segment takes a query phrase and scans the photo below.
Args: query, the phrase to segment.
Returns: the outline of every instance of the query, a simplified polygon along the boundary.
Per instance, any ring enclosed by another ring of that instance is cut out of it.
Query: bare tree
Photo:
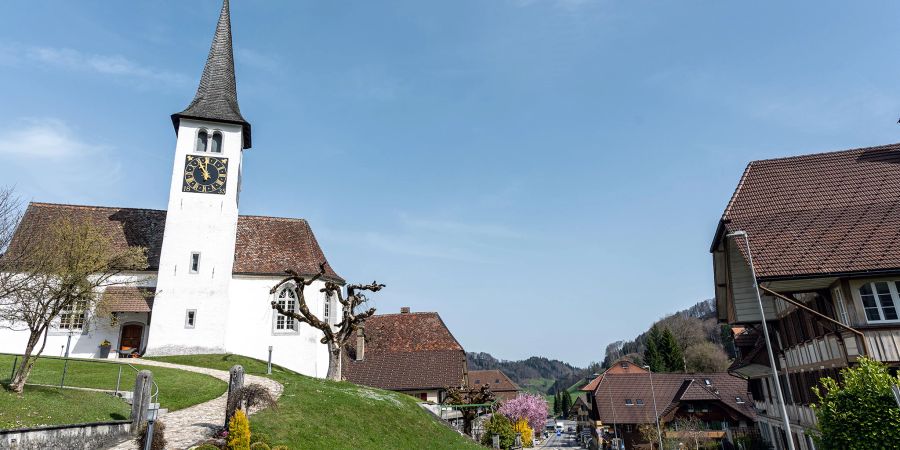
[[[2,304],[7,296],[9,291],[13,289],[21,280],[13,275],[11,271],[4,269],[11,264],[12,255],[7,254],[7,250],[21,218],[21,204],[12,187],[0,187],[0,304]]]
[[[493,403],[496,398],[495,394],[491,391],[488,383],[481,386],[470,388],[466,386],[458,387],[447,387],[447,396],[443,404],[452,405],[461,405],[460,412],[463,419],[463,430],[466,435],[472,436],[472,425],[482,407],[473,405],[481,405]]]
[[[50,223],[22,223],[4,255],[2,271],[11,279],[0,308],[0,326],[16,330],[27,330],[29,334],[21,364],[16,370],[9,386],[14,392],[22,392],[36,360],[46,346],[48,330],[60,319],[60,326],[70,328],[83,327],[88,313],[96,303],[102,289],[109,286],[136,282],[134,277],[117,277],[127,271],[146,269],[147,265],[146,250],[140,247],[117,248],[99,228],[88,222],[63,217]],[[28,237],[26,246],[19,238],[23,236]],[[38,349],[38,344],[43,336],[43,342]]]
[[[688,372],[725,372],[730,363],[727,355],[720,345],[710,342],[701,342],[685,349],[684,356]]]
[[[328,379],[337,381],[341,380],[341,351],[368,317],[372,316],[375,312],[375,307],[356,313],[356,309],[367,301],[363,291],[377,292],[386,286],[375,281],[367,285],[355,284],[347,286],[345,297],[339,284],[331,281],[325,281],[325,287],[319,290],[324,292],[327,298],[336,298],[342,307],[342,320],[334,326],[321,320],[310,311],[304,293],[305,288],[324,276],[326,272],[326,266],[323,261],[319,266],[319,272],[308,279],[291,270],[286,270],[288,276],[275,285],[269,292],[274,294],[285,285],[292,290],[298,301],[297,311],[287,310],[276,301],[271,301],[271,307],[280,314],[292,318],[300,323],[306,323],[322,332],[321,343],[328,345],[329,356]]]

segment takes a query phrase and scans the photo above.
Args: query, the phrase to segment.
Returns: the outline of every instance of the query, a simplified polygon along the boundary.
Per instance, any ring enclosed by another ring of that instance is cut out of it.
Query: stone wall
[[[107,447],[131,437],[130,433],[132,424],[130,420],[113,421],[84,424],[39,427],[10,430],[0,430],[0,450],[77,449],[89,450]]]

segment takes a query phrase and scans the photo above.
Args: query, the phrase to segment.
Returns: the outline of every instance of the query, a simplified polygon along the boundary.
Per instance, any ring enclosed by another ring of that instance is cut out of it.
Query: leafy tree
[[[722,347],[711,342],[703,342],[687,348],[684,353],[685,363],[689,372],[723,372],[728,368],[729,363],[728,357]]]
[[[649,332],[644,353],[644,360],[645,364],[650,366],[650,369],[654,372],[662,372],[666,371],[666,366],[659,347],[662,335],[658,327],[654,325]]]
[[[46,224],[26,218],[19,226],[0,262],[0,273],[5,274],[1,282],[5,287],[0,303],[0,326],[18,330],[27,330],[29,334],[20,365],[16,368],[9,387],[14,392],[22,392],[36,360],[46,346],[48,329],[57,324],[74,329],[86,326],[89,312],[97,305],[100,294],[105,288],[116,285],[133,284],[139,279],[125,274],[130,271],[146,269],[147,265],[146,250],[140,247],[120,248],[113,243],[107,233],[88,221],[65,217]],[[66,318],[60,318],[63,312],[67,313]]]
[[[673,334],[667,329],[663,331],[661,339],[658,344],[658,348],[664,367],[667,372],[679,372],[684,371],[684,363],[683,354]]]
[[[482,436],[481,444],[490,448],[492,445],[492,436],[496,433],[500,438],[500,449],[509,449],[513,447],[515,443],[515,438],[516,432],[512,423],[507,417],[502,414],[496,413],[491,415],[491,418],[485,423],[485,432]]]
[[[812,405],[817,417],[820,433],[817,439],[817,447],[825,450],[850,449],[900,448],[900,411],[891,391],[891,386],[900,384],[900,377],[890,375],[885,364],[863,357],[858,360],[859,365],[841,370],[842,383],[828,377],[820,379],[821,387],[812,388],[818,398],[818,403]]]
[[[342,306],[342,312],[341,321],[334,325],[321,320],[310,311],[304,293],[306,287],[325,275],[326,271],[326,265],[323,261],[319,267],[319,272],[307,280],[292,269],[286,270],[288,276],[280,281],[269,291],[273,295],[286,284],[293,292],[298,301],[297,311],[288,311],[276,301],[271,301],[271,307],[282,315],[291,317],[299,323],[306,323],[322,332],[323,336],[319,341],[328,346],[329,354],[329,365],[326,377],[331,380],[340,381],[341,377],[341,352],[344,347],[361,327],[365,320],[375,313],[375,308],[357,312],[357,308],[366,303],[367,299],[363,291],[377,292],[386,286],[374,281],[368,285],[354,284],[347,286],[345,299],[340,285],[331,281],[326,281],[323,291],[327,298],[336,298]]]

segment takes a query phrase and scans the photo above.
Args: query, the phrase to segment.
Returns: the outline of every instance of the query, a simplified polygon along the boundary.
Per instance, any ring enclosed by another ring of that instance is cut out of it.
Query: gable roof
[[[654,373],[651,387],[649,374],[608,374],[603,377],[594,394],[597,418],[605,423],[641,424],[653,422],[654,414],[653,404],[654,398],[652,392],[655,392],[656,405],[661,417],[676,409],[681,401],[715,401],[724,405],[729,409],[750,419],[756,416],[749,398],[747,380],[725,373]],[[744,403],[737,403],[737,397],[741,398]],[[626,406],[626,400],[630,400],[632,404]],[[705,380],[710,380],[710,386],[706,385]],[[637,404],[638,399],[643,401],[642,405]]]
[[[521,391],[520,387],[508,377],[505,373],[498,369],[490,370],[477,370],[469,371],[468,378],[470,387],[478,387],[487,384],[490,388],[492,392],[498,392]]]
[[[155,289],[151,287],[121,286],[109,286],[103,292],[101,298],[101,303],[104,309],[110,312],[151,312],[155,294]]]
[[[757,277],[773,279],[803,276],[816,276],[900,270],[900,144],[889,145],[750,162],[722,216],[713,244],[713,250],[726,233],[741,230],[748,232]]]
[[[342,278],[333,271],[317,242],[309,225],[305,220],[250,216],[239,216],[238,221],[233,272],[239,274],[283,275],[285,269],[290,268],[302,274],[317,274],[319,262],[326,261],[326,276],[342,283]],[[116,247],[141,246],[147,248],[148,270],[158,271],[167,211],[161,210],[71,205],[31,202],[27,208],[10,246],[10,252],[14,252],[22,235],[47,229],[60,219],[67,218],[86,221],[96,226],[106,234]]]
[[[232,42],[229,0],[224,0],[220,13],[215,32],[208,56],[195,97],[186,109],[171,116],[172,121],[177,133],[180,119],[185,118],[216,121],[242,125],[243,148],[251,148],[251,127],[241,114],[237,98]]]
[[[391,314],[371,316],[365,323],[365,348],[363,361],[355,361],[356,343],[353,338],[344,353],[343,376],[353,383],[392,390],[410,390],[443,389],[447,386],[463,386],[467,369],[465,352],[437,313],[430,312]]]

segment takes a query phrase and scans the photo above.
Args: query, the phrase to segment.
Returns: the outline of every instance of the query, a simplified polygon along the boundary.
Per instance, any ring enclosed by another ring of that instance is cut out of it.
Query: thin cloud
[[[120,55],[105,55],[86,53],[74,49],[37,46],[30,46],[18,44],[5,44],[0,47],[0,63],[7,65],[32,64],[38,64],[47,67],[76,71],[94,73],[109,76],[132,79],[169,85],[184,85],[189,83],[191,79],[183,74],[146,66]]]
[[[78,137],[70,126],[60,119],[52,118],[45,118],[41,119],[24,119],[20,121],[20,126],[0,131],[0,155],[22,158],[63,158],[75,155],[85,155],[104,150],[103,146],[93,144],[83,141]]]
[[[464,235],[474,237],[513,239],[521,239],[527,236],[523,233],[512,229],[503,225],[486,223],[474,223],[446,220],[442,220],[414,217],[405,213],[401,213],[400,217],[402,224],[408,228],[422,231],[443,234]]]

